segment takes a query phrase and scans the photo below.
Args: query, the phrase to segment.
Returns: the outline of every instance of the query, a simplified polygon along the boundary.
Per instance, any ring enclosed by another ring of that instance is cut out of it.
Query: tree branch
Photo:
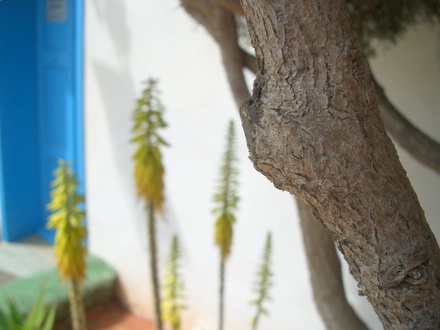
[[[386,96],[384,90],[373,77],[377,92],[379,101],[379,107],[382,119],[387,130],[397,143],[421,163],[429,167],[440,174],[440,144],[432,139],[421,131],[402,115]]]
[[[305,250],[315,302],[320,315],[325,323],[327,330],[367,330],[368,328],[355,312],[348,301],[344,289],[340,262],[336,252],[336,247],[328,231],[316,218],[313,213],[313,209],[295,197],[294,198],[298,206],[300,221]],[[245,61],[245,66],[252,72],[256,74],[258,72],[256,57],[242,50]]]
[[[336,248],[329,232],[316,218],[313,213],[313,209],[299,199],[293,196],[298,207],[300,223],[301,227],[305,250],[311,281],[314,298],[318,311],[326,326],[327,330],[367,330],[368,328],[362,320],[361,320],[347,300],[344,288],[340,262],[336,252]],[[258,72],[256,57],[244,51],[245,65],[251,72],[256,73]]]

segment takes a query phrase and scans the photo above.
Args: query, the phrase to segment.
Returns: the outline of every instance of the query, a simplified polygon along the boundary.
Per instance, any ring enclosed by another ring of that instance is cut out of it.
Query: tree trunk
[[[341,265],[334,246],[334,243],[328,231],[315,217],[311,207],[296,199],[300,217],[300,221],[304,243],[310,274],[314,298],[319,312],[328,330],[368,330],[366,326],[359,318],[345,297],[342,278]]]
[[[253,96],[242,106],[241,115],[251,158],[256,168],[265,175],[279,188],[295,194],[314,208],[318,217],[329,230],[348,263],[352,274],[358,283],[360,292],[367,296],[386,329],[438,329],[440,325],[440,252],[436,241],[424,217],[424,213],[398,159],[394,146],[386,133],[379,115],[376,95],[368,66],[357,46],[350,24],[348,10],[344,0],[257,0],[242,0],[243,6],[253,45],[256,50],[259,71],[254,84]]]

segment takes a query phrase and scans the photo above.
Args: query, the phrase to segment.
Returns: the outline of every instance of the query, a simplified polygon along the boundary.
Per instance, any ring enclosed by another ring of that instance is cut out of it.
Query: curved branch
[[[421,163],[429,167],[440,174],[440,144],[422,132],[400,113],[390,101],[385,94],[384,90],[373,77],[376,88],[379,101],[379,106],[382,119],[387,130],[397,143]]]

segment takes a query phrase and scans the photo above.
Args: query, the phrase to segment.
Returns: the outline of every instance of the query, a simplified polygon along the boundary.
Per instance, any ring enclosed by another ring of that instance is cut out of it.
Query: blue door
[[[83,159],[83,120],[82,93],[83,75],[82,70],[83,52],[83,2],[78,0],[1,0],[0,8],[0,185],[3,239],[11,241],[36,233],[48,241],[53,241],[53,233],[44,229],[48,215],[46,208],[50,195],[50,184],[58,159],[72,161],[82,187],[84,182]]]

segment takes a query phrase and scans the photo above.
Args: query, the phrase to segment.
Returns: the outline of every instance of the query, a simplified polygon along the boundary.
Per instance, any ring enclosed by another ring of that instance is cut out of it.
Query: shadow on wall
[[[120,59],[126,63],[127,55],[131,49],[130,44],[131,40],[126,17],[126,10],[123,0],[115,0],[111,1],[105,0],[95,0],[90,2],[95,7],[95,11],[100,19],[101,23],[107,27],[109,33],[114,41],[115,50],[118,54]]]
[[[105,108],[105,117],[107,121],[108,136],[113,155],[112,159],[114,160],[118,169],[121,173],[127,172],[127,168],[132,168],[131,155],[131,148],[126,147],[130,144],[131,116],[134,108],[136,96],[135,91],[135,85],[133,80],[126,69],[116,70],[104,64],[97,61],[92,61],[93,66],[101,95]],[[128,173],[131,179],[132,172]],[[106,93],[106,91],[111,91],[111,93]]]
[[[102,99],[105,106],[107,125],[113,153],[113,158],[119,171],[123,174],[130,165],[131,156],[130,149],[126,147],[129,143],[129,133],[131,129],[131,116],[135,103],[135,83],[129,72],[128,60],[131,48],[131,38],[127,22],[126,11],[123,0],[108,1],[96,0],[91,2],[95,9],[101,23],[106,27],[111,38],[112,45],[118,60],[118,68],[114,68],[95,60],[92,63],[97,80]]]

